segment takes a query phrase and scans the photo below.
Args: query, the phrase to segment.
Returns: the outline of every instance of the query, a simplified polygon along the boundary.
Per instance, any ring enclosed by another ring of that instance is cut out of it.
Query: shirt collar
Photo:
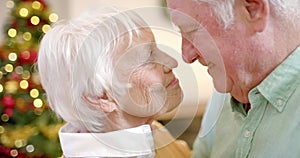
[[[251,95],[257,94],[257,91],[259,91],[261,95],[262,95],[281,113],[284,109],[290,96],[294,93],[295,89],[299,84],[300,74],[300,66],[299,62],[300,56],[300,47],[298,47],[292,54],[287,57],[287,59],[282,62],[266,79],[255,88],[249,92],[249,98],[251,98]]]
[[[236,111],[244,115],[245,116],[248,114],[246,112],[243,108],[243,104],[238,101],[233,97],[231,97],[230,102],[230,104],[232,108],[232,112],[235,112]]]
[[[92,157],[96,156],[101,157],[130,157],[135,156],[150,155],[155,153],[151,150],[155,149],[154,148],[152,135],[150,125],[144,125],[134,128],[127,129],[105,133],[72,133],[68,132],[73,127],[69,124],[66,124],[60,129],[59,134],[61,145],[65,157]]]

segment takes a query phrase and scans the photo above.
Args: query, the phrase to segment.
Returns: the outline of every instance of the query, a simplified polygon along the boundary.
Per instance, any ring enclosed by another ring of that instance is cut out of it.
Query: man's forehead
[[[180,24],[182,21],[187,22],[191,22],[206,18],[211,15],[211,10],[209,6],[205,5],[200,5],[198,2],[194,4],[192,3],[188,5],[180,6],[173,8],[169,9],[170,14],[173,22],[176,23]]]

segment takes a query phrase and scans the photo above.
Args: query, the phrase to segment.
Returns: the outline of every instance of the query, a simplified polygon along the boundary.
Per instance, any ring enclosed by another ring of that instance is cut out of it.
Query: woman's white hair
[[[288,20],[289,22],[297,20],[299,20],[300,14],[300,8],[299,10],[300,4],[300,0],[270,0],[270,4],[271,12],[274,16],[279,17],[284,20]],[[224,28],[228,28],[234,21],[234,5],[236,0],[195,0],[199,2],[204,2],[210,4],[214,14],[218,17],[220,23],[224,25]]]
[[[91,132],[98,132],[102,131],[108,121],[104,112],[97,110],[84,101],[83,96],[102,96],[104,92],[110,92],[113,86],[123,86],[119,83],[111,83],[113,75],[113,69],[112,62],[115,50],[121,43],[130,46],[133,36],[139,36],[139,29],[148,25],[135,13],[132,11],[121,12],[115,8],[111,7],[105,7],[96,12],[89,12],[79,17],[68,22],[58,22],[42,39],[39,50],[38,63],[38,69],[42,85],[46,92],[49,105],[53,111],[54,111],[67,122],[78,128],[77,130],[87,130]],[[126,41],[121,37],[125,34],[129,34],[129,39]]]

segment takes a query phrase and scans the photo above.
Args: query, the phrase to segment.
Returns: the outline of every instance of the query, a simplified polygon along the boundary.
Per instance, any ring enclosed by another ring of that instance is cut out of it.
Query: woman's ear
[[[116,110],[117,110],[117,106],[115,102],[114,101],[109,99],[105,93],[104,95],[100,97],[98,96],[91,96],[87,95],[82,97],[83,99],[84,100],[90,105],[107,113],[110,113]]]

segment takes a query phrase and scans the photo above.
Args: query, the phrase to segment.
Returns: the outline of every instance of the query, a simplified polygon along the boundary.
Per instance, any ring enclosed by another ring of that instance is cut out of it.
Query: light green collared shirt
[[[194,152],[194,158],[283,158],[300,158],[300,46],[262,82],[258,86],[251,90],[248,96],[251,104],[251,108],[247,115],[239,103],[228,94],[223,94],[215,93],[209,105],[204,117],[202,124],[202,128],[194,144],[193,150]]]

